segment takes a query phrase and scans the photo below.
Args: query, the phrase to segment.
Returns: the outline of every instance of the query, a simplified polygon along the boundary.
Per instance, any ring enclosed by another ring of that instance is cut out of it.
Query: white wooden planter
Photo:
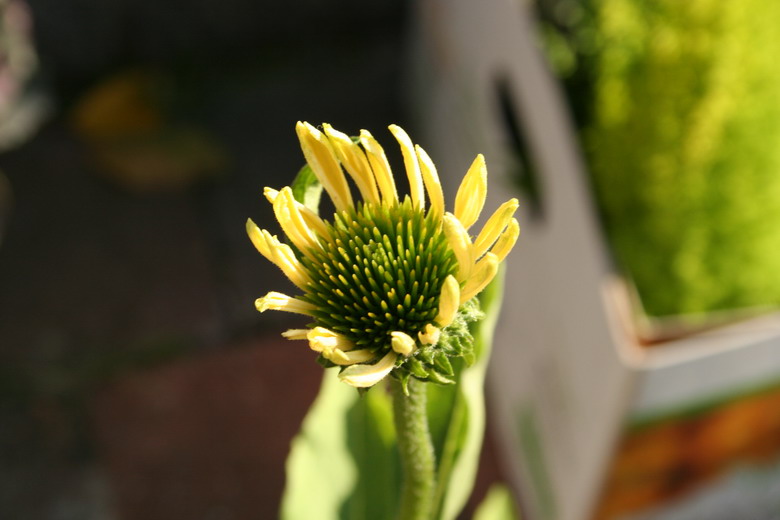
[[[418,3],[409,88],[417,120],[416,139],[426,147],[451,193],[476,153],[485,153],[490,178],[487,213],[514,191],[521,200],[521,239],[508,261],[507,291],[489,378],[490,407],[497,420],[501,447],[529,520],[583,520],[595,518],[736,519],[773,507],[780,511],[780,471],[772,469],[780,454],[780,434],[777,447],[758,445],[757,428],[780,428],[780,424],[765,424],[780,415],[780,404],[771,387],[780,384],[780,314],[767,314],[645,348],[639,344],[623,282],[615,273],[590,198],[584,170],[559,88],[547,71],[534,39],[531,13],[526,2],[506,0],[429,0]],[[507,173],[514,161],[507,116],[518,120],[541,188],[537,211],[518,191]]]

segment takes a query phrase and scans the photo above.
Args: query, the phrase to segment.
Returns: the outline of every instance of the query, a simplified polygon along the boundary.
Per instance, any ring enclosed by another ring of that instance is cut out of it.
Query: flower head
[[[414,145],[404,130],[392,124],[389,128],[400,145],[411,194],[401,199],[384,150],[368,131],[363,130],[355,140],[325,124],[322,132],[307,123],[298,123],[296,129],[306,161],[335,205],[336,213],[327,221],[295,199],[289,186],[278,191],[267,187],[265,192],[290,246],[248,220],[246,229],[257,250],[280,269],[304,293],[296,298],[272,291],[255,302],[258,311],[281,310],[305,315],[315,319],[308,329],[293,329],[282,334],[289,339],[307,340],[325,366],[341,366],[340,379],[354,387],[371,387],[390,373],[405,383],[411,377],[441,383],[452,383],[453,370],[451,359],[461,357],[468,361],[473,358],[467,324],[480,316],[475,296],[491,281],[519,235],[519,226],[513,215],[519,204],[514,198],[499,207],[474,239],[468,231],[480,216],[486,198],[487,174],[484,158],[479,154],[470,167],[457,193],[453,213],[446,211],[442,188],[434,164],[422,148]],[[348,179],[354,183],[362,199],[355,202]]]

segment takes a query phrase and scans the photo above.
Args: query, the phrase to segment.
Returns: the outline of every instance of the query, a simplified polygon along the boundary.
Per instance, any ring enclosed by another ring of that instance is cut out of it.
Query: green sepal
[[[406,362],[405,365],[412,374],[418,378],[424,380],[428,378],[429,374],[420,360],[414,357],[410,357]]]
[[[434,354],[433,349],[427,348],[423,348],[419,350],[418,356],[420,360],[427,364],[433,364],[434,360]]]
[[[446,377],[440,373],[432,369],[428,374],[428,381],[442,385],[451,385],[455,384],[455,380],[450,378]]]
[[[453,368],[447,356],[443,353],[437,353],[433,361],[435,366],[440,372],[445,374],[449,376],[453,376],[454,374]]]
[[[394,373],[400,383],[402,389],[405,395],[409,396],[408,386],[411,375],[407,372],[395,371]]]

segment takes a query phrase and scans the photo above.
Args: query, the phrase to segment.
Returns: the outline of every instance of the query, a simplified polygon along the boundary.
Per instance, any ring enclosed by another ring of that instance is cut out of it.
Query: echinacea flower
[[[473,358],[467,324],[480,315],[474,297],[491,281],[519,236],[519,224],[513,216],[519,204],[514,198],[499,206],[475,238],[468,231],[478,219],[486,199],[487,173],[483,156],[479,154],[466,174],[457,193],[453,211],[447,213],[436,167],[423,149],[415,145],[399,126],[388,127],[400,145],[411,193],[401,199],[383,149],[365,129],[355,141],[324,123],[323,132],[304,122],[295,126],[306,161],[331,199],[336,211],[331,220],[325,220],[295,199],[291,188],[264,189],[289,245],[248,219],[247,232],[258,251],[281,269],[303,294],[293,297],[272,291],[255,302],[258,311],[279,310],[306,315],[315,320],[307,328],[289,330],[282,335],[291,340],[306,340],[326,366],[342,366],[339,376],[343,382],[359,388],[371,387],[391,373],[405,384],[410,377],[441,383],[451,383],[453,357]],[[348,179],[353,182],[363,200],[355,201]]]

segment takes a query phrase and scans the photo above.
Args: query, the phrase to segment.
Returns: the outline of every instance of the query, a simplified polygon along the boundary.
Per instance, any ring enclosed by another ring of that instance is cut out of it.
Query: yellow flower
[[[469,358],[472,346],[466,323],[478,317],[475,296],[494,278],[499,265],[513,247],[519,235],[519,225],[513,216],[519,204],[515,198],[505,202],[493,213],[475,239],[468,233],[483,209],[487,190],[487,173],[484,158],[479,154],[466,174],[457,193],[453,212],[447,212],[438,173],[429,156],[396,124],[388,127],[401,147],[410,195],[401,199],[384,150],[366,129],[354,140],[324,123],[322,132],[305,122],[295,126],[306,161],[337,209],[331,220],[325,220],[296,200],[290,187],[264,190],[290,246],[249,220],[246,227],[251,241],[262,255],[275,264],[304,293],[296,298],[272,291],[255,302],[260,312],[270,309],[298,313],[315,318],[309,329],[292,329],[282,334],[292,340],[306,340],[326,366],[341,366],[340,380],[355,387],[371,387],[390,373],[404,382],[410,377],[442,383],[450,383],[453,370],[449,359],[459,357]],[[350,179],[362,199],[356,202],[350,188]]]

